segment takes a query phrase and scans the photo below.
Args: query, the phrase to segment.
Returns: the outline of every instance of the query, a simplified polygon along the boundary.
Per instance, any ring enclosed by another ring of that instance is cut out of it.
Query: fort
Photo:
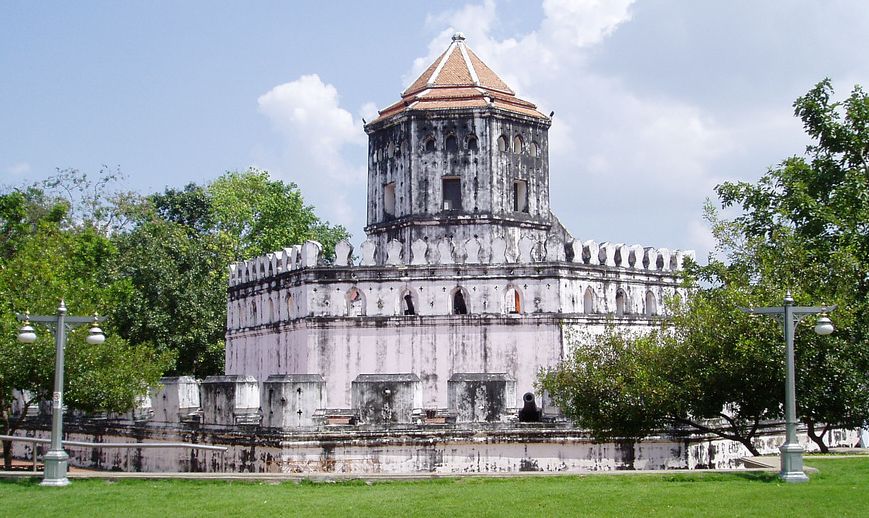
[[[474,421],[504,420],[515,414],[525,394],[533,392],[537,374],[563,358],[570,328],[599,333],[605,323],[636,328],[656,325],[665,300],[679,293],[678,271],[692,252],[574,239],[549,209],[549,118],[516,94],[466,46],[463,35],[456,34],[447,50],[392,104],[364,128],[369,135],[367,239],[356,250],[347,242],[337,243],[335,261],[325,265],[320,245],[313,241],[234,265],[230,277],[226,354],[226,375],[250,375],[262,381],[273,375],[309,375],[321,378],[323,399],[301,411],[308,425],[318,411],[349,413],[361,421],[405,423],[430,415]],[[487,405],[498,405],[498,412],[481,413],[461,405],[474,404],[483,389]],[[386,396],[362,390],[363,385],[381,390],[384,382],[394,386]],[[536,404],[548,410],[541,394],[534,394]],[[399,393],[414,401],[398,403]]]
[[[229,272],[225,374],[200,381],[188,377],[164,378],[161,390],[143,399],[141,409],[116,419],[72,418],[66,428],[71,438],[102,441],[130,437],[151,441],[189,441],[229,446],[226,457],[206,452],[169,454],[147,449],[134,453],[70,448],[71,462],[104,468],[153,471],[210,470],[361,473],[551,471],[663,468],[736,467],[748,452],[742,445],[710,436],[675,432],[641,441],[600,442],[572,426],[536,387],[537,375],[566,356],[575,332],[600,333],[608,324],[638,331],[659,325],[668,303],[686,296],[678,274],[694,252],[574,238],[549,209],[549,117],[516,95],[456,34],[446,51],[395,102],[364,127],[369,137],[367,237],[356,249],[348,240],[337,243],[334,257],[327,258],[320,243],[309,241],[232,265]],[[781,427],[773,423],[759,435],[758,450],[770,453],[781,443]],[[851,441],[846,432],[835,431],[830,443]],[[35,423],[29,433],[45,435],[47,427]],[[17,454],[29,456],[26,445],[17,445]]]

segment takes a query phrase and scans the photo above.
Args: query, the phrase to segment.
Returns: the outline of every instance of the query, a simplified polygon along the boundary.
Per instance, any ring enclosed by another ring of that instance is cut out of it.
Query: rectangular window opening
[[[395,216],[395,207],[396,203],[395,192],[395,182],[391,182],[384,186],[384,212],[387,217],[391,217]]]
[[[529,212],[528,203],[527,182],[523,180],[516,180],[513,184],[513,210],[516,212]]]
[[[443,200],[443,210],[455,210],[457,211],[462,209],[461,192],[461,183],[459,178],[453,177],[447,177],[442,179]]]

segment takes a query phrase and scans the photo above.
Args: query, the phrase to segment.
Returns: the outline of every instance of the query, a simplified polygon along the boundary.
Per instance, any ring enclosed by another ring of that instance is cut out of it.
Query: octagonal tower
[[[381,111],[377,119],[364,126],[369,136],[367,233],[382,252],[388,240],[402,241],[407,256],[410,244],[419,238],[429,242],[450,237],[455,243],[477,237],[485,253],[493,238],[502,237],[508,242],[508,253],[515,253],[515,245],[523,235],[540,242],[552,232],[567,240],[566,232],[550,213],[549,194],[548,129],[552,120],[537,110],[535,105],[521,99],[465,45],[464,36],[457,32],[447,50],[401,95],[401,100]]]

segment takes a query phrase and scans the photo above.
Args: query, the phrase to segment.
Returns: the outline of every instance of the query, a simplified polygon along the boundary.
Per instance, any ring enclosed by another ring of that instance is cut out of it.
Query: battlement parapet
[[[515,246],[509,246],[505,239],[495,237],[487,247],[478,239],[457,240],[444,238],[432,243],[419,239],[410,244],[410,254],[404,254],[403,242],[392,240],[387,243],[384,262],[377,262],[377,243],[369,238],[360,245],[358,258],[354,256],[354,246],[345,239],[335,245],[335,259],[330,263],[325,260],[322,245],[314,240],[229,265],[229,287],[272,278],[282,273],[314,267],[331,267],[344,269],[353,267],[386,266],[451,265],[455,264],[476,265],[496,265],[550,263],[566,263],[649,272],[677,272],[683,269],[686,259],[695,260],[694,250],[676,250],[608,242],[598,243],[592,240],[563,242],[559,237],[552,236],[542,243],[523,236]],[[512,255],[508,250],[517,250]]]

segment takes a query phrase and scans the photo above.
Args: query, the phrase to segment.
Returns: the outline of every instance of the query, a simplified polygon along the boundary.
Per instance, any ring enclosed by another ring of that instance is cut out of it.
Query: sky
[[[365,238],[367,141],[361,122],[400,98],[399,93],[447,47],[454,31],[464,32],[467,44],[523,98],[536,103],[542,113],[556,112],[550,132],[551,205],[553,211],[577,239],[696,250],[701,262],[714,243],[702,217],[704,203],[721,181],[754,180],[788,156],[802,154],[809,142],[793,112],[793,101],[827,76],[843,99],[856,83],[869,86],[869,5],[863,0],[685,2],[674,0],[532,0],[325,2],[238,2],[220,1],[78,2],[5,0],[0,6],[0,185],[8,188],[39,181],[66,167],[96,174],[105,164],[126,174],[126,187],[145,194],[209,181],[232,169],[264,168],[276,179],[296,183],[323,219],[347,226],[357,244]]]

